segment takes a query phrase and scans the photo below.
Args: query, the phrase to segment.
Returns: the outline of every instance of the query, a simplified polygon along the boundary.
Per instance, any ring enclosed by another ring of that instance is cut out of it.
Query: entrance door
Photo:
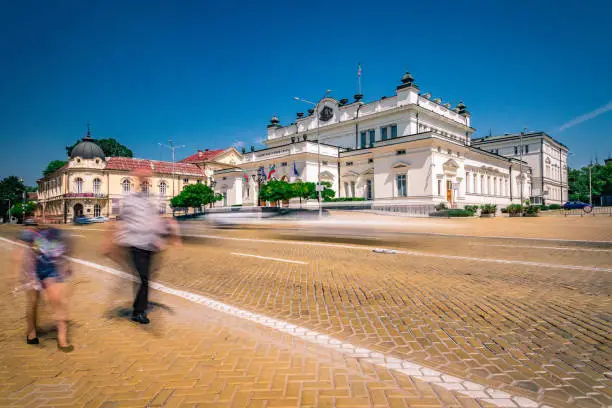
[[[450,206],[452,207],[453,203],[452,198],[452,181],[448,180],[447,181],[447,188],[446,199]]]
[[[370,179],[367,180],[366,189],[366,200],[372,200],[372,195],[373,197],[372,190],[372,180]]]
[[[77,204],[73,206],[74,217],[78,217],[83,216],[83,205],[81,204]]]

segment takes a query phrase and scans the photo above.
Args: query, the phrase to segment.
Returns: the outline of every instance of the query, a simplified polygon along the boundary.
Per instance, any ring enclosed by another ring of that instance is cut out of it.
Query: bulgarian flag
[[[268,180],[270,180],[272,176],[276,171],[275,166],[274,164],[273,164],[269,167]]]
[[[249,182],[249,178],[247,173],[243,168],[243,175],[244,181],[248,183]]]

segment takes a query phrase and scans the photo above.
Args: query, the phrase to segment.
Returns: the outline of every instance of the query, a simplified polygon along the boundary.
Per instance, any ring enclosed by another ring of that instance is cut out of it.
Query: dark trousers
[[[133,247],[131,247],[130,250],[134,267],[140,278],[141,283],[136,295],[133,305],[133,314],[141,313],[145,313],[148,305],[148,293],[150,269],[153,255],[153,252]]]

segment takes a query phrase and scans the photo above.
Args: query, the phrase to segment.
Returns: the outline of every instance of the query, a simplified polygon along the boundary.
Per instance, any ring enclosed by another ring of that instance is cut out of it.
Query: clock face
[[[319,119],[324,122],[326,122],[333,118],[334,113],[331,107],[326,106],[321,110]]]

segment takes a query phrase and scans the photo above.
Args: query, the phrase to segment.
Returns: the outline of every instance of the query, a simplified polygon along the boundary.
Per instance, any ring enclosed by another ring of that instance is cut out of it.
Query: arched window
[[[166,214],[166,203],[163,203],[163,202],[159,204],[159,213],[162,214]]]
[[[94,217],[99,217],[101,214],[101,206],[99,204],[95,204],[94,207]]]
[[[101,180],[96,178],[96,179],[93,180],[93,193],[96,194],[100,194],[101,192]]]
[[[159,192],[161,196],[165,196],[166,194],[167,186],[165,182],[161,182],[159,185]]]
[[[125,194],[126,193],[130,192],[130,183],[129,179],[124,179],[121,184],[122,184],[122,190]]]
[[[83,191],[83,179],[79,177],[75,179],[76,191],[76,193],[82,193]]]
[[[141,184],[141,191],[147,195],[149,194],[149,183],[145,181],[145,182]]]

